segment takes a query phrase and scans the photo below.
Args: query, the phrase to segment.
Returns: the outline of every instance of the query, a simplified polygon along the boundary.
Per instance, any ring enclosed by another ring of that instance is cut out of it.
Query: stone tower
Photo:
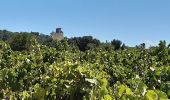
[[[62,30],[60,29],[62,28],[56,28],[56,32],[52,33],[52,39],[55,41],[59,41],[63,39],[64,38],[64,34]]]

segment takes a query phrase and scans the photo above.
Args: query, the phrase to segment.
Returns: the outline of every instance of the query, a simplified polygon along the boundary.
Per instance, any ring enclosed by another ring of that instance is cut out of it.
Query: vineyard
[[[67,40],[60,41],[55,44],[55,47],[39,44],[36,40],[32,40],[32,42],[29,50],[20,51],[16,51],[12,50],[9,44],[3,41],[0,42],[0,99],[11,100],[166,100],[170,99],[170,49],[166,45],[165,41],[161,41],[157,47],[148,49],[138,48],[129,48],[122,50],[115,50],[111,48],[96,47],[83,52],[72,46],[68,44]]]

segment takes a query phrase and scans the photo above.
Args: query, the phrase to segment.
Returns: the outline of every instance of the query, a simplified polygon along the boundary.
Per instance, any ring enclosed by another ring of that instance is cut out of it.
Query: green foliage
[[[41,34],[38,32],[12,32],[5,30],[0,30],[0,40],[4,41],[8,43],[10,43],[12,49],[13,47],[15,51],[16,50],[23,50],[28,49],[26,45],[25,45],[27,41],[28,45],[30,43],[28,43],[30,39],[34,37],[35,38],[37,39],[38,43],[45,45],[48,45],[54,47],[55,43],[56,42],[52,40],[51,36],[47,35]],[[17,45],[15,46],[19,46],[15,48],[12,44]],[[16,42],[15,41],[19,43],[14,43],[12,42]]]
[[[80,100],[167,100],[170,96],[170,70],[169,61],[167,60],[169,56],[168,52],[169,48],[162,41],[156,49],[141,49],[129,48],[122,50],[116,50],[109,45],[111,44],[105,44],[82,52],[77,49],[71,45],[70,46],[67,39],[65,39],[56,43],[53,47],[45,45],[40,44],[34,39],[28,39],[29,43],[26,38],[26,44],[29,44],[28,48],[24,51],[16,51],[12,50],[9,44],[3,41],[0,42],[0,99],[23,100]],[[25,41],[24,39],[22,37],[21,41]],[[21,42],[19,38],[18,42]]]
[[[70,44],[78,47],[80,51],[85,51],[91,49],[93,46],[93,48],[100,45],[100,41],[96,39],[95,39],[91,36],[85,36],[81,37],[75,37],[68,40],[69,45]]]
[[[12,38],[10,42],[11,49],[15,51],[18,51],[29,50],[29,49],[31,45],[31,39],[34,38],[34,37],[29,34],[23,33],[19,33],[21,34],[18,34],[13,37]]]
[[[111,44],[114,48],[114,50],[117,50],[121,48],[122,42],[119,40],[114,39],[114,40],[111,41]]]

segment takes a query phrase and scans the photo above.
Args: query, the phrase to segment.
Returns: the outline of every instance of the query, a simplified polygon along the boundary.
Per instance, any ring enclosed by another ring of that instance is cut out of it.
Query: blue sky
[[[15,31],[19,32],[22,31],[26,31],[30,32],[31,31],[40,32],[46,34],[50,34],[50,32],[55,31],[55,27],[61,27],[67,37],[91,35],[103,41],[107,40],[109,41],[113,39],[120,39],[125,43],[130,46],[134,46],[143,42],[145,42],[149,45],[153,45],[157,44],[161,40],[165,40],[170,42],[170,0],[0,0],[0,29],[6,29],[10,31]]]

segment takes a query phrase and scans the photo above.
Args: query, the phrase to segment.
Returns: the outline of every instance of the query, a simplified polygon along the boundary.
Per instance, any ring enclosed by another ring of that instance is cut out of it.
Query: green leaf
[[[161,91],[157,90],[154,92],[156,92],[159,98],[159,100],[168,100],[168,98],[166,94],[167,93],[165,93]]]
[[[119,97],[121,97],[126,89],[126,86],[124,85],[120,85],[118,89],[118,93]]]
[[[157,92],[156,94],[154,90],[148,90],[148,92],[146,94],[147,99],[150,100],[158,100],[158,97]]]
[[[170,96],[170,90],[168,90],[167,93],[168,96]]]
[[[157,90],[153,91],[155,90],[148,90],[147,94],[146,92],[146,97],[150,100],[168,100],[168,98],[166,94],[164,92]]]
[[[133,93],[130,88],[126,88],[126,94],[129,95],[133,95]]]
[[[106,95],[101,99],[104,100],[113,100],[113,99],[110,95]]]

